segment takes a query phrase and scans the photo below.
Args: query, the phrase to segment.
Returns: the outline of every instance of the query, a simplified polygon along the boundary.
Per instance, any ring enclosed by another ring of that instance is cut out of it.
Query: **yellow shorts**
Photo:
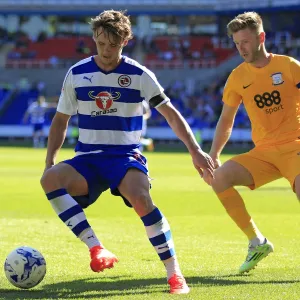
[[[236,156],[231,159],[245,167],[251,174],[254,180],[254,186],[250,186],[251,189],[255,189],[270,182],[283,177],[289,181],[292,188],[294,191],[294,184],[296,176],[300,174],[300,140],[296,140],[288,143],[278,145],[257,147],[246,153]]]

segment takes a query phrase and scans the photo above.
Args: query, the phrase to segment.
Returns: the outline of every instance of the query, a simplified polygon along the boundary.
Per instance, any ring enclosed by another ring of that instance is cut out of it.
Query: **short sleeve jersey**
[[[271,59],[268,65],[262,68],[256,68],[245,62],[232,71],[225,85],[223,96],[223,102],[230,106],[236,107],[243,102],[251,122],[252,130],[252,139],[256,146],[263,145],[270,145],[282,143],[293,140],[298,139],[300,134],[300,62],[288,56],[277,55],[271,54]]]
[[[153,98],[163,93],[163,89],[152,72],[137,62],[123,55],[121,63],[115,69],[110,72],[106,72],[100,69],[96,63],[94,57],[90,57],[83,60],[71,67],[66,76],[64,81],[61,95],[58,104],[57,111],[69,115],[73,115],[78,114],[79,137],[75,150],[77,155],[102,152],[119,152],[124,153],[138,148],[141,136],[143,123],[143,100],[148,102]],[[155,106],[157,107],[170,100],[166,97]]]

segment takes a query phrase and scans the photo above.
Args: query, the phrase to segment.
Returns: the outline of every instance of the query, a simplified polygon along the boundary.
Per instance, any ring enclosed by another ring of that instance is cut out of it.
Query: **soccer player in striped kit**
[[[26,123],[29,117],[32,128],[32,133],[33,147],[36,148],[44,148],[45,144],[44,123],[45,125],[45,115],[48,109],[52,108],[56,108],[56,103],[52,103],[46,102],[46,100],[44,96],[43,95],[39,95],[38,100],[30,104],[24,115],[23,119],[23,123]]]
[[[52,123],[49,136],[45,171],[41,180],[42,186],[53,208],[61,220],[72,230],[75,235],[89,247],[91,259],[90,267],[95,273],[112,267],[117,260],[116,256],[106,249],[96,236],[85,216],[83,209],[96,201],[100,194],[110,188],[112,194],[122,197],[128,206],[132,206],[143,222],[149,239],[165,266],[171,293],[184,294],[190,291],[180,270],[168,221],[154,204],[149,193],[150,186],[146,159],[139,150],[143,119],[143,99],[163,115],[179,138],[183,141],[191,154],[194,165],[202,177],[203,170],[207,170],[212,176],[213,170],[213,161],[198,145],[190,128],[178,111],[174,108],[153,73],[137,62],[122,55],[122,49],[132,37],[130,19],[121,11],[108,10],[103,12],[91,20],[92,34],[97,47],[97,55],[82,60],[70,68],[65,78],[55,117]],[[55,165],[55,158],[64,141],[69,118],[78,113],[79,138],[75,150],[76,154],[74,158]]]

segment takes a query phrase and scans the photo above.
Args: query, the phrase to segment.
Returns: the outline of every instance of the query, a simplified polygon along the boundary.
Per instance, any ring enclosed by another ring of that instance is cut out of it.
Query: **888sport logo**
[[[262,94],[256,94],[254,97],[255,104],[256,104],[258,108],[263,109],[265,109],[266,114],[271,114],[280,110],[283,109],[283,105],[281,104],[281,100],[282,100],[280,96],[280,92],[276,90],[275,90],[271,92],[272,93],[266,92],[261,95]]]

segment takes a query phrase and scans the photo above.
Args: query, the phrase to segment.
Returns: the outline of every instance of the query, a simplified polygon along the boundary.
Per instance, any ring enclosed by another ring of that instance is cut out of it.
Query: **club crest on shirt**
[[[279,85],[283,83],[284,83],[282,76],[282,73],[280,72],[276,72],[278,73],[275,73],[271,75],[272,79],[273,85]]]
[[[128,87],[131,83],[131,78],[127,75],[122,75],[120,76],[119,76],[118,80],[118,84],[122,87]]]
[[[121,97],[121,93],[120,92],[116,92],[110,93],[106,91],[99,92],[97,95],[94,95],[94,91],[90,91],[88,94],[90,98],[95,100],[96,101],[96,105],[102,110],[106,110],[110,109],[113,104],[113,102],[117,100]]]

